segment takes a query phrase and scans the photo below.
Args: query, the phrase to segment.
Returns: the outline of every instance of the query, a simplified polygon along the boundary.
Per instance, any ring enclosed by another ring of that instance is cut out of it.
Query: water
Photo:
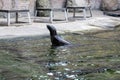
[[[68,41],[72,43],[74,45],[68,46],[59,47],[55,48],[51,47],[49,36],[43,36],[45,37],[40,36],[30,37],[23,37],[11,39],[1,39],[0,42],[0,80],[119,80],[120,78],[120,49],[120,27],[117,28],[113,30],[103,31],[96,31],[82,32],[85,34],[79,34],[79,32],[75,33],[67,33],[61,36],[63,37]]]

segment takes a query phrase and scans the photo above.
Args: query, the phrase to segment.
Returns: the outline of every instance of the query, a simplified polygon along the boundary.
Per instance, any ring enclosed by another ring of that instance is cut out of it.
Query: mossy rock
[[[48,0],[37,0],[36,3],[36,7],[39,8],[37,7],[42,8],[50,8],[50,1]],[[38,16],[48,16],[49,15],[49,11],[39,11],[38,14]]]
[[[73,0],[67,0],[67,7],[74,5],[73,4]]]
[[[36,1],[37,3],[36,2],[37,7],[48,8],[50,7],[50,0],[38,0]]]
[[[38,11],[37,16],[41,16],[45,17],[49,16],[49,13],[51,12],[47,11]]]
[[[67,0],[67,2],[66,6],[69,7],[73,6],[77,6],[76,2],[74,1],[76,0]],[[73,9],[68,10],[71,12],[73,12]],[[76,11],[80,12],[82,11],[78,9]]]
[[[54,8],[58,8],[65,7],[66,3],[65,5],[66,1],[67,0],[57,0],[59,1],[55,0],[37,0],[36,3],[37,1],[36,6],[38,8],[52,8],[50,7]],[[47,11],[40,11],[42,12],[38,12],[38,16],[46,16],[50,13]]]

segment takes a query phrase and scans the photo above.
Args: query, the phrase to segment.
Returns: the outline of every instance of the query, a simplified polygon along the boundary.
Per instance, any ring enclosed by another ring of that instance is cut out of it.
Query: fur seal
[[[47,29],[49,30],[50,34],[50,35],[52,46],[61,46],[70,45],[70,43],[69,42],[65,40],[57,34],[56,28],[55,27],[51,25],[47,25]]]

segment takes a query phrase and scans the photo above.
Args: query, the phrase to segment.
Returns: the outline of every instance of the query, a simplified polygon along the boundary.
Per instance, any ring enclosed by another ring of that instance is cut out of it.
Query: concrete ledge
[[[49,23],[40,23],[24,24],[11,24],[11,26],[7,27],[9,26],[4,26],[0,25],[0,37],[1,39],[4,38],[22,37],[23,36],[39,36],[37,35],[42,36],[49,35],[49,31],[47,30],[46,25],[49,25],[47,24],[55,26],[56,30],[57,28],[58,33],[71,32],[81,31],[90,30],[104,30],[109,29],[113,28],[111,29],[115,28],[115,27],[120,25],[120,20],[118,16],[118,18],[114,17],[116,18],[112,17],[109,17],[105,15],[97,14],[101,12],[96,11],[95,13],[94,13],[94,17],[86,19],[87,20],[80,20],[80,19],[75,21],[69,22],[65,23],[67,22],[61,22],[51,23],[53,24]],[[24,21],[26,20],[24,19],[20,19]]]

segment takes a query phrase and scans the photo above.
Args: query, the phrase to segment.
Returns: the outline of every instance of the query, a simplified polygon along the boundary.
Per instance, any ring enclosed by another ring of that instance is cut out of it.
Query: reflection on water
[[[25,37],[10,39],[1,39],[0,42],[0,80],[119,80],[120,78],[119,73],[120,75],[120,49],[120,29],[119,27],[114,30],[109,31],[89,32],[83,34],[79,34],[79,32],[75,33],[67,33],[64,35],[62,35],[66,40],[73,43],[74,44],[69,46],[55,47],[51,47],[51,45],[49,37],[42,37],[38,36],[34,37]]]

